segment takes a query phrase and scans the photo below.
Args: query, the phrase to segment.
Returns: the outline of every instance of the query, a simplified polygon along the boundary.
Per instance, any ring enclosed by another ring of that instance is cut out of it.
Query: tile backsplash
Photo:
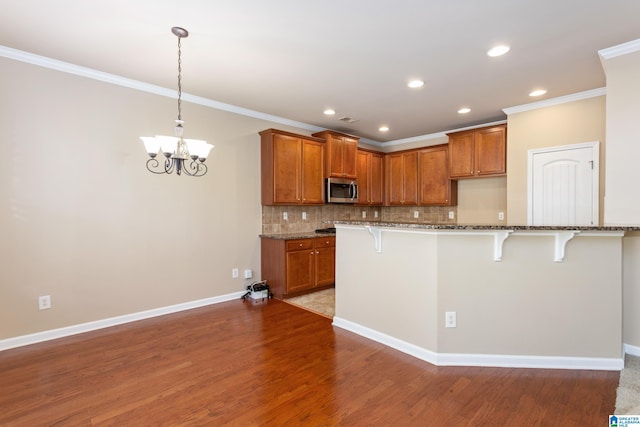
[[[436,224],[456,224],[457,211],[455,206],[447,207],[425,207],[421,206],[393,207],[373,207],[332,204],[320,206],[262,206],[262,234],[274,234],[287,233],[310,232],[316,229],[330,227],[331,221],[340,220],[363,220],[363,212],[367,215],[364,219],[368,221],[383,221]],[[450,211],[454,212],[454,219],[449,219]],[[287,220],[283,219],[286,212]],[[416,211],[418,218],[414,218]],[[307,219],[302,219],[304,214]]]

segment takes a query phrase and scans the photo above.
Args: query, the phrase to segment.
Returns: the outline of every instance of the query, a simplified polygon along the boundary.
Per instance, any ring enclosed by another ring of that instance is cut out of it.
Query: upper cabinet
[[[417,168],[418,166],[417,161],[418,155],[416,150],[412,150],[406,152],[394,153],[385,155],[385,196],[386,205],[394,206],[401,205],[417,205]]]
[[[449,138],[449,162],[451,178],[465,178],[491,176],[500,176],[506,174],[506,125],[499,125],[448,134]]]
[[[448,147],[446,144],[426,148],[418,151],[418,205],[439,205],[448,206],[457,204],[457,181],[451,181],[449,176]]]
[[[332,177],[349,178],[353,179],[357,178],[356,165],[356,159],[358,139],[357,137],[352,136],[338,132],[328,130],[312,134],[313,136],[324,139],[326,144],[325,177]]]
[[[377,152],[359,149],[357,151],[357,167],[358,193],[358,205],[382,205],[384,201],[383,197],[384,189],[383,160],[383,154]]]
[[[268,129],[261,132],[261,197],[263,205],[290,205],[307,204],[311,205],[324,203],[323,190],[324,186],[323,175],[325,143],[323,139],[304,136],[274,129]]]

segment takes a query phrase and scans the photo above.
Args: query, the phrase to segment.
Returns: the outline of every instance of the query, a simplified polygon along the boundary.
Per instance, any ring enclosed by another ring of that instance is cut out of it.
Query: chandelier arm
[[[159,169],[160,164],[158,160],[154,158],[150,158],[146,163],[146,166],[149,171],[155,174],[164,174],[167,172],[166,171]]]
[[[192,160],[184,169],[185,174],[196,177],[200,177],[206,174],[208,170],[207,166],[203,163],[197,160]]]

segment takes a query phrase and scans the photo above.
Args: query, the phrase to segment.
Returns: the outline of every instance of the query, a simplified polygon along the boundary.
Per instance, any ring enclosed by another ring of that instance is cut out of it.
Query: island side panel
[[[374,244],[374,238],[364,227],[346,228],[339,227],[337,231],[336,248],[336,317],[346,320],[417,346],[430,351],[436,351],[438,321],[437,316],[437,236],[421,234],[417,239],[416,234],[388,230],[382,231],[382,253],[377,253]]]
[[[575,237],[567,243],[564,262],[554,262],[554,239],[550,236],[531,235],[513,235],[504,242],[502,262],[495,262],[492,258],[493,241],[485,236],[442,234],[439,239],[438,316],[444,318],[444,311],[457,311],[457,328],[447,328],[440,324],[437,353],[467,354],[485,354],[598,358],[620,358],[622,345],[622,237]]]

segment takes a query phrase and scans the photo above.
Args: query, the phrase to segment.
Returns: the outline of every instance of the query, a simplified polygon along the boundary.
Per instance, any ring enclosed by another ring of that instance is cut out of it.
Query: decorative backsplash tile
[[[419,206],[397,207],[372,207],[331,204],[320,206],[262,206],[262,234],[272,234],[310,232],[320,228],[330,227],[332,221],[348,221],[353,220],[405,222],[423,224],[456,224],[457,212],[456,207],[425,207]],[[449,219],[449,211],[454,211],[454,219]],[[303,220],[303,212],[307,217]],[[286,212],[287,220],[283,219]],[[363,211],[366,217],[363,219]],[[417,218],[414,217],[417,211]]]

